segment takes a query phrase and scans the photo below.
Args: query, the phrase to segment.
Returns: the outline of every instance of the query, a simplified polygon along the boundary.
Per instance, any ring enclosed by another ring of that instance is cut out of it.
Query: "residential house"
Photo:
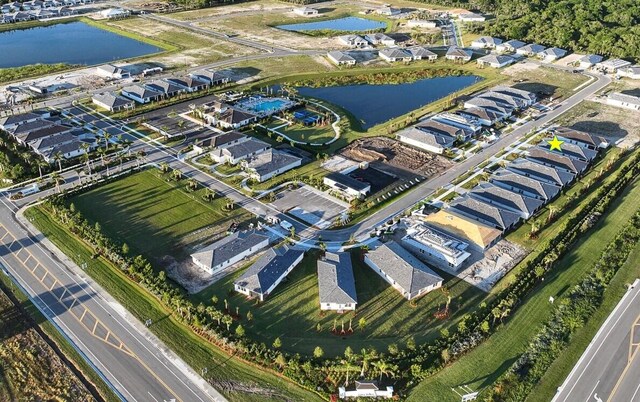
[[[377,8],[375,12],[380,15],[390,16],[394,16],[399,14],[403,11],[401,9],[393,7],[389,5],[384,5],[378,8]]]
[[[537,101],[537,97],[534,93],[524,90],[506,86],[497,86],[492,89],[492,92],[503,94],[519,100],[522,108],[532,106]]]
[[[23,124],[30,123],[47,118],[51,116],[50,112],[42,110],[37,110],[30,112],[26,112],[19,114],[13,114],[4,116],[0,116],[0,129],[7,131],[15,127]]]
[[[174,78],[170,78],[167,80],[171,83],[184,88],[187,92],[191,93],[200,91],[208,88],[210,84],[207,82],[188,76],[189,77]]]
[[[102,108],[110,111],[115,112],[123,110],[133,109],[136,103],[132,100],[119,95],[114,92],[104,92],[102,93],[94,94],[92,97],[92,103]]]
[[[616,92],[608,95],[607,98],[607,104],[614,106],[628,109],[638,111],[640,111],[640,97],[632,95]]]
[[[37,129],[22,132],[18,134],[14,134],[14,138],[22,145],[28,145],[43,138],[45,138],[71,132],[74,128],[70,126],[55,123],[49,126]]]
[[[455,117],[451,117],[450,119],[446,121],[442,119],[444,121],[440,121],[433,119],[426,120],[421,122],[416,125],[417,128],[423,131],[447,135],[455,139],[466,140],[470,138],[473,133],[472,130],[459,127],[459,124],[452,124],[451,120]]]
[[[228,129],[233,129],[235,130],[245,126],[257,120],[257,115],[231,107],[230,107],[219,113],[219,116],[214,119],[215,123],[212,124],[217,124],[222,127]]]
[[[531,57],[537,55],[545,50],[545,47],[541,45],[537,44],[533,43],[535,44],[528,44],[516,49],[516,54],[527,56]]]
[[[164,79],[157,79],[159,80],[154,80],[147,83],[146,87],[154,91],[158,92],[162,94],[164,98],[170,98],[176,96],[185,91],[183,87]]]
[[[566,156],[576,160],[578,160],[588,164],[598,155],[598,151],[593,149],[586,148],[569,142],[564,142],[561,147],[561,151],[555,150],[551,151],[549,143],[541,144],[540,143],[539,147],[551,152]]]
[[[384,398],[389,399],[393,398],[393,386],[388,386],[383,390],[378,387],[378,383],[375,381],[356,381],[356,388],[349,391],[344,387],[338,387],[338,396],[340,399],[355,398]]]
[[[640,79],[640,65],[633,65],[635,66],[624,67],[618,70],[617,75],[621,76],[622,77],[626,77],[632,79]]]
[[[539,147],[533,147],[527,150],[526,159],[551,167],[564,170],[575,175],[580,175],[588,168],[588,163],[582,160],[573,158],[556,151],[551,151],[547,148]]]
[[[275,289],[281,282],[302,260],[304,256],[304,251],[291,249],[287,245],[277,248],[271,248],[253,264],[234,282],[234,290],[251,298],[256,297],[263,302]]]
[[[425,223],[417,222],[408,227],[406,235],[402,239],[403,245],[416,254],[420,254],[429,261],[441,265],[458,270],[462,265],[471,255],[467,250],[469,244],[432,226]]]
[[[555,47],[552,47],[538,53],[537,56],[539,58],[544,62],[549,63],[557,60],[563,57],[567,54],[567,51],[563,49]]]
[[[518,40],[511,40],[498,44],[497,43],[496,48],[495,48],[497,52],[502,53],[514,53],[520,48],[526,45],[526,43]]]
[[[557,196],[562,188],[559,185],[537,180],[533,178],[525,176],[521,174],[504,169],[499,169],[491,175],[489,181],[493,184],[497,186],[528,197],[536,198],[544,202],[548,202]]]
[[[477,59],[477,64],[481,66],[489,66],[495,68],[502,68],[511,64],[516,60],[511,57],[506,55],[494,54],[492,53]]]
[[[216,273],[238,262],[247,257],[256,253],[269,245],[269,236],[253,231],[238,231],[197,251],[191,255],[192,260],[195,265],[211,274]]]
[[[459,62],[466,62],[470,61],[472,56],[472,52],[466,49],[460,48],[456,46],[450,46],[447,51],[445,57],[448,60]]]
[[[207,69],[203,69],[192,72],[189,76],[199,81],[205,82],[209,84],[209,86],[215,86],[225,84],[229,82],[230,80],[228,75],[222,74],[220,72]]]
[[[200,153],[206,151],[204,150],[223,148],[246,140],[250,138],[240,132],[234,131],[224,133],[215,135],[211,137],[195,142],[193,146],[194,151]]]
[[[121,91],[121,95],[125,97],[133,100],[139,103],[144,104],[160,100],[163,95],[159,92],[151,89],[139,84],[135,84],[128,86],[124,87]]]
[[[242,162],[243,166],[250,176],[259,182],[263,182],[275,176],[283,173],[301,165],[302,159],[298,157],[285,152],[270,149],[247,159]]]
[[[560,140],[586,148],[594,150],[609,148],[610,144],[605,138],[601,137],[577,130],[566,127],[556,127],[550,131],[560,139]]]
[[[320,13],[317,9],[308,7],[298,7],[293,9],[293,12],[298,15],[308,17],[312,16],[316,16]]]
[[[389,399],[393,398],[393,386],[388,386],[383,390],[379,388],[376,381],[355,381],[355,390],[348,390],[344,387],[339,387],[339,399],[356,398],[384,398]]]
[[[497,243],[501,236],[502,232],[494,227],[489,226],[468,218],[458,213],[451,209],[444,209],[434,213],[430,213],[422,219],[428,224],[464,241],[470,245],[472,249],[481,252],[485,251]]]
[[[498,112],[493,111],[489,109],[473,107],[471,108],[463,109],[456,112],[458,114],[465,117],[469,117],[475,119],[482,125],[488,127],[492,126],[506,117]]]
[[[436,28],[437,26],[437,21],[433,20],[413,19],[411,19],[407,21],[407,26],[410,28]]]
[[[496,114],[500,115],[502,119],[506,118],[512,115],[514,111],[514,108],[503,102],[499,102],[495,100],[479,96],[477,96],[468,100],[464,103],[464,107],[468,109],[477,108],[484,109]]]
[[[9,14],[7,14],[8,19],[9,19],[13,22],[22,22],[32,20],[35,18],[30,14],[26,12],[17,11],[17,12]]]
[[[486,17],[482,15],[475,13],[464,13],[466,14],[461,14],[459,15],[459,19],[464,22],[484,22],[486,21]]]
[[[497,45],[504,43],[501,39],[488,36],[483,36],[471,42],[471,48],[491,49],[495,49]]]
[[[130,72],[120,67],[115,66],[111,64],[101,65],[96,67],[96,74],[100,76],[112,79],[121,79],[130,77]]]
[[[580,68],[584,69],[588,69],[596,65],[602,61],[603,57],[599,55],[591,54],[590,54],[582,56],[577,62],[577,64]]]
[[[346,52],[340,51],[330,51],[326,54],[330,61],[337,65],[355,65],[357,60]]]
[[[18,142],[23,143],[23,139],[31,133],[31,132],[50,127],[56,125],[55,121],[51,119],[41,119],[21,124],[4,129],[8,134],[14,137]]]
[[[413,60],[412,54],[406,50],[401,48],[394,47],[392,48],[386,48],[379,51],[379,56],[384,60],[388,62],[407,62]]]
[[[615,58],[613,58],[596,64],[596,68],[606,73],[615,73],[619,70],[628,67],[632,65],[632,63],[628,61]]]
[[[464,138],[469,139],[472,135],[476,135],[478,133],[482,130],[482,126],[476,118],[459,114],[458,113],[442,112],[432,117],[431,120],[444,124],[460,128],[465,131]]]
[[[509,170],[537,180],[562,187],[570,183],[575,179],[575,175],[564,170],[558,169],[525,159],[518,159],[507,166],[508,171]]]
[[[451,149],[456,139],[447,134],[433,131],[425,131],[418,127],[412,127],[399,132],[397,135],[398,140],[414,147],[438,154],[443,154],[447,149]]]
[[[395,289],[400,292],[402,296],[408,300],[414,299],[430,292],[442,286],[443,279],[425,264],[419,260],[393,240],[380,245],[366,253],[363,261],[370,267]]]
[[[223,148],[214,149],[211,153],[212,159],[219,163],[229,163],[233,165],[237,164],[241,161],[268,150],[272,147],[265,142],[252,138],[246,140]]]
[[[423,46],[413,46],[405,49],[412,55],[413,60],[425,60],[434,61],[438,58],[437,54],[433,52],[427,48]]]
[[[329,310],[336,311],[340,313],[347,311],[352,311],[356,309],[357,301],[357,297],[354,277],[350,253],[346,252],[337,253],[325,252],[325,255],[317,261],[317,268],[320,309],[324,311]]]
[[[349,35],[344,35],[337,37],[340,42],[353,48],[363,48],[368,46],[369,42],[360,36],[351,34],[347,34]]]
[[[475,220],[485,225],[496,228],[504,232],[514,227],[521,220],[521,215],[499,206],[481,201],[468,194],[458,198],[451,202],[447,210],[452,210],[470,219]]]
[[[377,32],[379,33],[366,34],[365,37],[366,40],[373,45],[382,45],[390,47],[396,45],[396,41],[392,38],[383,33]]]
[[[69,159],[78,157],[86,152],[84,148],[85,141],[77,140],[72,141],[64,143],[57,145],[51,149],[41,154],[44,160],[49,163],[55,163],[57,158],[60,157],[64,159]]]
[[[509,190],[491,183],[483,182],[474,188],[468,193],[469,197],[477,200],[517,214],[523,219],[529,219],[544,205],[545,201],[537,198],[527,196],[523,194]]]
[[[364,198],[370,192],[371,188],[370,184],[368,183],[357,180],[348,175],[337,172],[331,172],[323,178],[323,183],[333,189],[345,195],[350,198]]]

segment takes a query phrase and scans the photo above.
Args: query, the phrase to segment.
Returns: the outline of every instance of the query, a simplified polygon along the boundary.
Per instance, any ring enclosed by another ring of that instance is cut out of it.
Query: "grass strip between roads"
[[[93,250],[67,230],[55,222],[40,205],[27,210],[25,214],[39,230],[63,252],[78,264],[85,262],[87,266],[85,270],[92,278],[139,320],[151,319],[153,323],[149,329],[168,347],[176,353],[197,372],[207,367],[207,379],[223,393],[231,402],[257,402],[289,400],[302,401],[321,401],[319,396],[303,389],[283,377],[276,376],[258,367],[228,355],[194,333],[188,327],[174,319],[170,311],[144,289],[131,281],[115,267],[102,258],[92,259]],[[265,389],[273,393],[249,393],[237,391],[240,388],[253,387]]]

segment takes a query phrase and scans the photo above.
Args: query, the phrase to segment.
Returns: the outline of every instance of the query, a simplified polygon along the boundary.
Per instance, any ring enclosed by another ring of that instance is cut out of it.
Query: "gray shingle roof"
[[[135,95],[140,98],[143,99],[158,97],[161,95],[161,92],[147,88],[147,87],[137,84],[125,87],[122,90],[123,93],[129,93]]]
[[[547,200],[554,198],[560,191],[561,187],[536,180],[514,172],[504,169],[500,169],[493,174],[490,179],[490,182],[502,187],[513,189],[513,191],[521,191],[528,194],[534,195],[540,199]]]
[[[250,158],[247,162],[247,167],[253,170],[261,176],[271,173],[301,160],[299,157],[283,152],[271,149],[267,151]]]
[[[39,139],[66,132],[71,130],[71,127],[68,126],[55,124],[54,125],[36,130],[25,132],[17,136],[20,140],[26,143],[39,140]]]
[[[135,102],[134,101],[123,97],[118,95],[113,92],[104,92],[106,93],[101,93],[93,95],[93,99],[111,108],[118,108],[122,106],[131,105]]]
[[[491,53],[478,59],[478,62],[482,62],[492,64],[500,64],[510,63],[514,61],[514,59],[510,56]]]
[[[496,112],[507,116],[513,114],[513,107],[510,106],[503,103],[499,103],[494,100],[486,98],[479,97],[475,97],[465,102],[465,103],[477,108],[487,109],[493,112]]]
[[[428,145],[435,147],[450,148],[453,144],[455,142],[455,138],[450,136],[451,135],[435,132],[431,132],[422,130],[416,127],[400,132],[399,136],[419,142]]]
[[[184,89],[180,86],[167,80],[155,80],[148,83],[147,86],[151,89],[165,94],[169,94],[181,91]]]
[[[532,178],[557,184],[558,185],[563,186],[572,181],[575,175],[567,172],[524,159],[518,159],[508,165],[507,169],[513,171],[520,173]]]
[[[446,54],[447,57],[456,57],[467,58],[471,58],[472,54],[472,52],[468,50],[454,46],[450,46],[447,51]]]
[[[605,143],[607,142],[604,138],[581,131],[573,129],[566,127],[557,127],[552,130],[555,135],[571,140],[593,147],[598,147],[601,143]]]
[[[379,51],[380,55],[383,55],[389,58],[411,58],[412,54],[409,52],[403,49],[399,48],[386,48]]]
[[[30,132],[52,126],[57,123],[53,121],[48,119],[40,119],[42,120],[37,120],[26,123],[24,123],[6,130],[9,133],[19,138],[22,138],[21,134],[25,135]]]
[[[528,150],[528,154],[526,158],[533,161],[554,167],[556,167],[567,170],[575,174],[579,174],[585,170],[588,164],[581,160],[575,159],[557,152],[550,151],[549,148],[537,147],[533,147]]]
[[[349,62],[354,61],[356,60],[352,56],[345,52],[341,51],[330,51],[329,53],[328,51],[328,56],[339,62]]]
[[[534,44],[529,44],[524,46],[519,49],[518,50],[529,53],[536,54],[537,54],[545,50],[545,47],[541,45],[533,43]]]
[[[640,97],[627,94],[619,93],[620,92],[616,92],[609,94],[608,98],[611,99],[621,102],[623,102],[637,106],[640,105]]]
[[[65,133],[43,137],[31,143],[31,147],[35,150],[42,150],[50,148],[57,145],[73,141],[77,138],[72,134],[67,132]]]
[[[229,155],[235,159],[242,158],[269,147],[268,143],[255,139],[251,138],[251,139],[229,146],[221,151]]]
[[[598,152],[592,149],[581,147],[578,145],[566,142],[561,145],[562,152],[557,151],[555,150],[550,152],[558,153],[571,158],[586,162],[590,162],[597,156]],[[545,144],[541,146],[544,149],[549,150],[550,146],[549,144]]]
[[[502,45],[513,49],[517,49],[525,45],[526,45],[526,43],[518,40],[510,40],[508,41],[503,43]]]
[[[229,124],[238,124],[256,117],[256,115],[248,112],[242,111],[231,107],[220,113],[220,117],[219,120],[223,121]]]
[[[531,215],[544,204],[543,200],[525,196],[516,192],[499,187],[491,183],[481,183],[472,190],[469,194],[472,197],[491,204],[497,204],[522,213],[527,215]]]
[[[603,57],[599,55],[591,54],[589,54],[584,56],[579,59],[579,62],[585,63],[596,64],[602,61]]]
[[[501,39],[489,36],[483,36],[473,41],[477,42],[490,45],[498,45],[502,43],[503,42]]]
[[[491,121],[497,120],[502,116],[498,113],[490,109],[481,108],[477,108],[473,107],[475,108],[470,108],[458,111],[457,113],[463,115],[467,115],[473,116],[479,119]]]
[[[370,187],[370,184],[355,179],[350,176],[337,172],[332,172],[328,174],[327,173],[326,178],[340,184],[357,191],[362,191]]]
[[[319,293],[320,303],[351,304],[357,303],[357,297],[353,272],[350,254],[348,252],[338,253],[334,253],[326,252],[324,259],[318,260],[317,265]]]
[[[559,58],[564,57],[562,56],[566,55],[567,51],[563,49],[555,47],[552,47],[540,52],[541,57],[542,56],[553,56]]]
[[[424,288],[435,285],[444,279],[438,275],[425,264],[412,255],[405,249],[394,241],[390,241],[379,246],[374,250],[368,252],[367,257],[379,267],[386,275],[392,279],[402,288],[407,292],[413,294]]]
[[[457,199],[451,203],[449,208],[466,216],[473,219],[490,225],[505,230],[511,227],[520,219],[520,215],[488,203],[477,200],[467,195]]]
[[[236,131],[229,131],[231,132],[224,133],[202,140],[199,145],[205,147],[210,146],[214,148],[218,147],[246,138],[246,135]]]
[[[447,135],[454,138],[454,139],[458,136],[464,136],[465,134],[464,130],[461,128],[430,119],[419,123],[419,124],[415,127],[423,131],[426,131],[434,133]]]
[[[437,54],[433,52],[427,48],[422,46],[413,46],[406,49],[415,58],[437,58]]]
[[[208,83],[204,81],[191,77],[181,77],[179,78],[169,78],[168,81],[169,81],[180,86],[182,86],[188,88],[194,88],[206,86],[208,85]]]
[[[263,255],[242,274],[234,283],[255,293],[262,294],[268,290],[300,256],[304,254],[304,251],[291,249],[286,246],[278,248],[271,248]]]
[[[237,232],[207,246],[197,251],[190,256],[209,268],[217,266],[225,262],[259,244],[270,238],[254,231],[249,232]]]

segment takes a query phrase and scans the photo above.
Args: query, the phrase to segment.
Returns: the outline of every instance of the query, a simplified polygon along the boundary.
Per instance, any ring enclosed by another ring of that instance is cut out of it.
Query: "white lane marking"
[[[639,384],[631,398],[631,401],[629,402],[633,402],[635,400],[636,394],[637,396],[639,389],[640,391],[640,384]]]
[[[597,397],[597,392],[595,395],[594,392],[599,384],[600,382],[600,380],[598,380],[595,385],[591,392],[589,394],[590,397],[593,393],[596,400],[600,399]],[[602,402],[602,400],[598,401],[601,402]]]
[[[148,390],[147,394],[148,393],[150,397],[151,395],[151,398],[157,402],[159,402],[157,398],[155,398]]]
[[[564,402],[569,397],[581,378],[589,367],[594,358],[596,357],[600,348],[604,345],[606,340],[616,327],[617,323],[621,320],[624,314],[628,308],[634,305],[633,300],[640,295],[640,292],[636,292],[636,293],[626,307],[619,313],[618,317],[612,325],[605,335],[603,339],[600,340],[600,344],[592,354],[591,358],[588,361],[580,374],[577,379],[573,382],[573,386],[569,390],[563,400]],[[607,324],[607,322],[604,323]]]
[[[603,400],[597,396],[597,392],[595,395],[594,393],[594,399],[598,402],[603,402]]]

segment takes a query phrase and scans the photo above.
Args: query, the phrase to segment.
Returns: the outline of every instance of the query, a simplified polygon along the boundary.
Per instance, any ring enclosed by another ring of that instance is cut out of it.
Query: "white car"
[[[283,221],[280,221],[280,226],[287,231],[290,231],[293,226],[292,224],[285,220],[281,220]]]

